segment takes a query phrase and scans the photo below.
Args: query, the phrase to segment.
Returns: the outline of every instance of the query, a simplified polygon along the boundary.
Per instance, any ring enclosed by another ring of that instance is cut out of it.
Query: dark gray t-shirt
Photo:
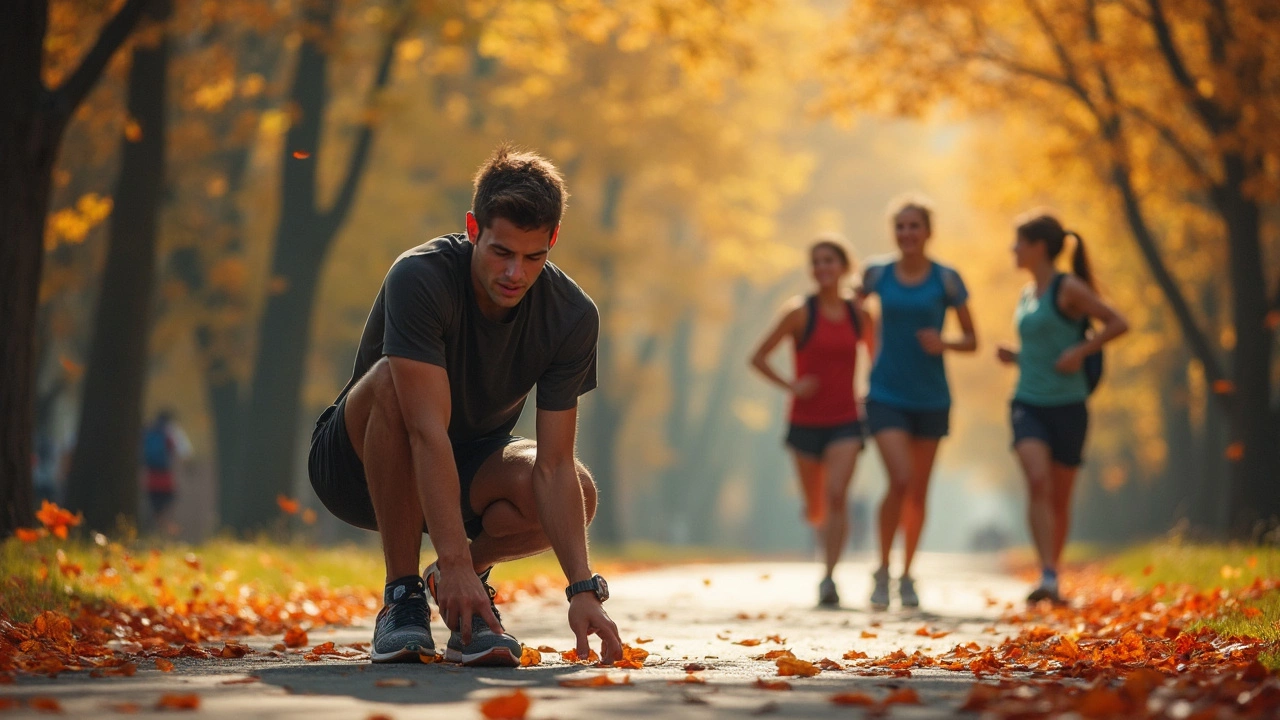
[[[440,366],[448,372],[452,402],[449,438],[455,444],[492,434],[509,434],[520,416],[527,394],[537,385],[537,408],[555,411],[575,408],[578,397],[596,387],[596,350],[599,331],[599,312],[590,297],[566,274],[549,261],[507,322],[496,322],[483,316],[476,302],[470,268],[473,246],[462,233],[437,238],[402,254],[388,272],[365,325],[356,358],[353,375],[337,401],[383,356],[396,356]]]

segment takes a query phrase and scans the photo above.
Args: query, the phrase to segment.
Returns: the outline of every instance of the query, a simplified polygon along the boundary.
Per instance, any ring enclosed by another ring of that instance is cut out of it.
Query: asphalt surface
[[[721,718],[753,714],[815,718],[865,716],[868,710],[830,703],[836,693],[863,692],[879,700],[898,687],[915,689],[924,703],[890,707],[891,718],[952,717],[963,703],[974,680],[969,673],[914,669],[911,677],[869,676],[857,669],[829,670],[810,678],[791,677],[789,692],[755,688],[756,679],[779,680],[774,662],[751,659],[773,649],[788,648],[800,659],[816,662],[826,657],[848,667],[842,656],[853,649],[877,658],[899,649],[937,654],[963,643],[995,644],[1013,629],[995,624],[1006,603],[1022,599],[1027,585],[1002,573],[993,557],[925,555],[915,571],[922,609],[906,612],[895,605],[883,613],[868,610],[871,567],[865,558],[844,564],[835,575],[844,601],[840,610],[819,609],[815,606],[820,567],[812,563],[745,563],[676,566],[615,577],[608,608],[628,643],[651,652],[643,670],[609,671],[568,664],[549,652],[537,667],[517,669],[468,669],[447,664],[373,665],[349,644],[369,642],[372,626],[312,630],[310,645],[331,641],[356,657],[308,661],[300,654],[268,652],[280,638],[246,638],[256,652],[237,660],[177,659],[173,672],[163,673],[144,661],[133,678],[94,678],[71,672],[56,678],[24,678],[0,689],[0,696],[24,701],[20,707],[0,713],[7,717],[46,717],[26,704],[34,697],[56,698],[64,715],[94,717],[132,711],[153,715],[259,718],[480,718],[479,702],[521,687],[532,699],[528,718],[662,717],[667,718]],[[505,627],[528,646],[570,649],[574,643],[565,621],[565,599],[553,592],[503,605]],[[565,688],[559,681],[607,673],[616,681],[629,680],[627,685],[599,688]],[[165,694],[198,695],[198,710],[158,711],[156,702]],[[679,684],[688,663],[702,664],[704,684]],[[441,649],[448,632],[436,617],[432,627]],[[921,627],[948,635],[938,638],[916,634]],[[741,640],[762,640],[758,646],[738,645]]]

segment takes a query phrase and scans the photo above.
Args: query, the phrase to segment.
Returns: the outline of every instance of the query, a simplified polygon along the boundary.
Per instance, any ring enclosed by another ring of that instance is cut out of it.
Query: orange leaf
[[[753,657],[754,660],[763,660],[765,661],[776,660],[780,658],[790,658],[794,659],[795,655],[789,650],[785,649],[775,649],[767,652],[761,655]]]
[[[580,659],[575,649],[570,649],[560,654],[562,659],[567,662],[574,663],[584,662],[593,663],[599,663],[599,658],[595,650],[589,650],[588,657],[585,661]]]
[[[637,637],[635,641],[636,644],[646,644],[652,642],[654,638],[642,637]],[[1256,564],[1256,558],[1255,561]]]
[[[792,686],[787,681],[773,680],[766,680],[762,678],[758,678],[754,686],[758,689],[774,691],[787,691],[792,690]]]
[[[601,674],[583,678],[575,678],[560,680],[559,685],[563,687],[588,688],[594,688],[625,685],[631,685],[629,675],[624,675],[622,681],[615,681],[607,674]]]
[[[311,525],[315,524],[317,520],[317,514],[310,507],[302,511],[301,518],[304,524]]]
[[[822,672],[817,666],[810,662],[787,657],[777,658],[775,663],[778,668],[778,676],[791,676],[812,677]]]
[[[770,635],[766,637],[766,640],[777,644],[785,644],[786,639],[776,634],[774,635]]]
[[[752,647],[760,645],[763,641],[759,639],[750,638],[745,640],[736,641],[732,644],[743,646]]]
[[[1212,384],[1212,391],[1216,394],[1223,395],[1232,394],[1235,390],[1235,385],[1231,380],[1225,379],[1219,379]]]
[[[871,639],[876,638],[879,636],[876,634],[865,631],[861,631],[861,639]]]
[[[195,710],[199,708],[200,704],[200,699],[198,695],[194,694],[165,694],[157,701],[156,710]]]
[[[883,701],[885,705],[896,704],[921,704],[921,700],[918,694],[914,689],[908,688],[900,688],[889,693]]]
[[[513,693],[496,696],[480,703],[480,710],[482,715],[490,720],[520,720],[525,717],[530,706],[530,698],[518,687]]]
[[[526,646],[522,646],[522,652],[520,660],[521,667],[527,667],[539,665],[542,661],[541,654],[539,650]]]
[[[308,636],[306,631],[302,627],[294,625],[288,628],[284,634],[284,645],[289,648],[293,648],[302,647],[308,644]]]
[[[847,652],[843,654],[843,659],[848,660],[867,659],[868,655],[862,652],[853,650]]]
[[[859,706],[872,706],[877,704],[875,700],[868,694],[859,692],[848,692],[835,695],[830,698],[831,702],[838,705]]]
[[[155,658],[155,667],[162,672],[169,673],[175,668],[172,662],[163,658]]]
[[[32,708],[42,712],[57,713],[62,713],[62,708],[58,700],[48,697],[38,696],[40,697],[34,697],[28,700],[28,705]]]
[[[423,664],[430,664],[442,661],[442,656],[433,652],[431,653],[419,652],[419,661]]]
[[[828,658],[824,658],[816,663],[820,669],[828,671],[842,670],[845,668],[838,663]]]
[[[308,159],[311,155],[311,153],[304,150],[296,150],[292,152],[292,157],[296,159],[303,160]]]
[[[538,651],[542,653],[548,653],[559,654],[559,651],[552,647],[547,645],[542,645],[537,648]]]
[[[300,508],[300,503],[298,500],[290,498],[284,495],[278,495],[276,500],[279,507],[284,513],[292,515],[298,513]]]
[[[706,679],[691,672],[690,671],[682,680],[671,680],[667,683],[673,685],[680,684],[706,684]]]
[[[1226,459],[1232,462],[1237,462],[1243,459],[1245,452],[1245,446],[1243,442],[1238,441],[1230,444],[1225,451],[1225,455]]]
[[[19,528],[15,530],[15,535],[22,543],[33,543],[37,541],[41,538],[47,535],[47,531],[43,528],[32,529],[24,528]]]

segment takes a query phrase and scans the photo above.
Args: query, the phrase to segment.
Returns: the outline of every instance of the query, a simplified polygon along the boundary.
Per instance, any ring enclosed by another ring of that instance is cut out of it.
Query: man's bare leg
[[[535,555],[550,549],[550,542],[541,528],[532,481],[533,464],[536,459],[536,443],[527,440],[509,445],[486,460],[477,472],[470,489],[470,502],[481,516],[483,532],[472,541],[471,551],[476,572],[481,572],[495,564]],[[596,488],[588,471],[579,461],[578,474],[582,490],[585,521],[589,524],[595,515],[597,500]]]
[[[345,421],[353,446],[364,465],[369,490],[382,542],[388,582],[418,573],[424,519],[413,475],[411,451],[388,363],[385,359],[375,364],[348,394],[345,406]]]

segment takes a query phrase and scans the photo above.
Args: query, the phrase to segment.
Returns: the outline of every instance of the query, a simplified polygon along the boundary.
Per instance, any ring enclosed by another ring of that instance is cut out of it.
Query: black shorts
[[[885,430],[896,429],[905,431],[914,438],[940,439],[949,435],[949,420],[950,408],[935,410],[908,410],[877,401],[867,400],[865,408],[870,432],[873,436]]]
[[[308,467],[312,487],[323,505],[337,518],[356,527],[376,531],[377,524],[363,465],[352,444],[345,423],[345,396],[337,404],[326,409],[316,423],[310,447]],[[459,477],[462,520],[468,537],[472,540],[482,532],[481,516],[473,510],[469,500],[471,484],[481,465],[494,453],[524,438],[504,434],[486,436],[452,446]],[[423,533],[428,532],[424,522]]]
[[[822,427],[791,424],[786,437],[785,444],[799,453],[816,458],[821,458],[827,446],[839,440],[850,439],[864,440],[866,433],[864,422],[859,419],[842,425]]]
[[[175,498],[175,493],[172,491],[149,490],[147,494],[152,511],[154,517],[161,514],[171,506]]]
[[[1088,426],[1088,412],[1085,402],[1056,406],[1041,406],[1014,400],[1011,404],[1011,423],[1013,431],[1013,446],[1026,439],[1040,440],[1049,446],[1053,462],[1070,467],[1079,467],[1082,463],[1082,453]]]

